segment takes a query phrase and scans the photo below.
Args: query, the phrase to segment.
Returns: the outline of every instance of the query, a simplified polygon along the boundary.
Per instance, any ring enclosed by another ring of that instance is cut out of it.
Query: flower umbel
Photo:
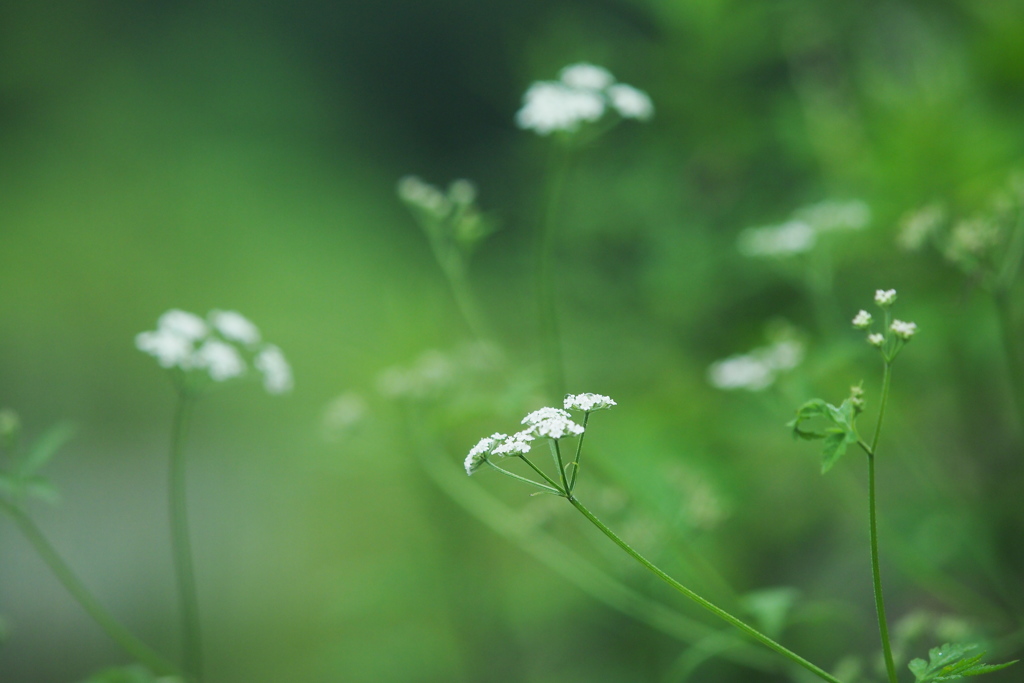
[[[590,393],[585,393],[576,395],[568,394],[564,399],[564,410],[577,410],[587,412],[592,412],[597,410],[608,409],[616,405],[616,402],[607,396]]]
[[[852,322],[853,326],[858,329],[867,329],[870,325],[872,321],[872,316],[866,311],[862,309],[858,313],[853,319]]]

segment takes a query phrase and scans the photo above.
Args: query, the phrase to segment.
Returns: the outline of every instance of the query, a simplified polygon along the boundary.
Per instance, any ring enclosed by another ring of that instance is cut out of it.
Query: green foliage
[[[929,650],[929,661],[918,658],[911,661],[908,666],[915,677],[916,683],[926,683],[932,681],[950,681],[997,671],[1013,665],[1017,660],[996,665],[985,664],[980,661],[984,656],[985,651],[969,657],[965,655],[978,647],[973,644],[947,644]]]
[[[845,453],[849,445],[858,443],[859,437],[855,424],[858,411],[854,398],[847,398],[838,408],[820,399],[812,399],[798,408],[796,417],[786,425],[793,430],[794,438],[809,440],[823,440],[822,459],[822,474],[826,473]],[[804,423],[813,420],[824,420],[828,426],[818,429],[809,429],[803,428]]]
[[[58,423],[42,434],[26,450],[13,452],[9,465],[0,472],[0,494],[6,495],[13,501],[19,502],[31,496],[52,502],[56,500],[58,493],[49,481],[38,473],[73,436],[75,429],[70,423]]]

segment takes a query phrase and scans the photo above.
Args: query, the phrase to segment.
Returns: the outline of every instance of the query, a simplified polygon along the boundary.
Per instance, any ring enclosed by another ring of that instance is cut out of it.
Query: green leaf
[[[753,616],[761,630],[772,637],[778,637],[782,632],[788,619],[789,614],[799,595],[799,591],[791,587],[778,587],[759,590],[748,593],[742,597],[742,603],[747,612]]]
[[[17,465],[17,473],[23,477],[30,476],[42,467],[54,456],[56,452],[72,438],[75,430],[74,426],[65,422],[54,425],[34,442],[28,452]]]
[[[929,663],[919,658],[912,660],[907,666],[915,676],[917,683],[937,682],[958,680],[970,676],[975,676],[1000,670],[1009,667],[1018,660],[995,665],[980,663],[986,652],[968,657],[964,655],[978,648],[973,644],[947,644],[929,650]]]
[[[822,462],[822,474],[830,470],[851,444],[856,444],[859,438],[854,424],[856,413],[853,403],[847,398],[838,408],[820,399],[814,399],[802,405],[797,411],[797,417],[786,425],[792,428],[795,437],[807,440],[823,439]],[[805,421],[818,418],[823,419],[832,425],[819,430],[804,430],[801,426]]]
[[[831,414],[829,410],[830,406],[823,399],[812,399],[798,408],[796,417],[786,425],[793,429],[794,437],[809,440],[826,438],[826,433],[821,431],[805,430],[801,429],[801,424],[806,421],[817,418],[822,418],[831,419]]]

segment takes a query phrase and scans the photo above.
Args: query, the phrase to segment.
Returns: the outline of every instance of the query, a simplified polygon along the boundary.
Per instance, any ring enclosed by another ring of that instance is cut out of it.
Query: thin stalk
[[[169,509],[171,524],[172,552],[178,589],[183,660],[185,673],[196,681],[202,681],[203,659],[199,610],[188,523],[186,488],[186,472],[184,452],[184,443],[195,398],[185,390],[181,390],[175,411],[172,426],[169,466]]]
[[[177,668],[132,634],[113,617],[97,600],[59,554],[32,519],[19,507],[6,501],[0,500],[0,509],[9,514],[28,541],[67,591],[114,642],[128,654],[159,676],[173,675],[178,673]]]
[[[688,598],[760,643],[773,650],[792,662],[799,665],[813,673],[822,679],[831,683],[842,683],[837,678],[768,637],[751,626],[721,609],[678,582],[644,557],[630,546],[605,525],[575,498],[570,495],[566,499],[600,530],[628,554],[650,571]]]
[[[877,423],[868,455],[869,496],[869,519],[870,545],[873,586],[880,636],[889,683],[897,683],[897,678],[888,629],[880,572],[877,528],[875,470],[875,457],[891,383],[891,360],[885,360],[882,395]]]
[[[552,150],[552,156],[549,166],[549,188],[545,212],[538,230],[536,242],[537,276],[536,287],[539,325],[546,385],[553,398],[565,393],[565,376],[557,312],[553,271],[553,251],[555,223],[569,164],[569,152],[555,146]]]
[[[556,482],[549,477],[549,476],[523,455],[519,454],[519,458],[523,461],[549,484],[550,484],[559,495],[564,495],[563,491]]]
[[[440,261],[440,257],[438,257],[447,279],[457,306],[472,335],[478,340],[484,340],[490,338],[489,330],[475,298],[467,281],[465,265],[461,256],[457,256],[458,261]]]
[[[554,494],[561,495],[561,492],[557,489],[516,474],[502,468],[492,462],[488,458],[483,461],[494,469],[514,479],[540,488],[546,491]]]
[[[586,434],[586,429],[589,419],[590,411],[585,412],[582,426],[584,429],[577,442],[577,446],[575,456],[572,465],[572,471],[569,483],[568,490],[570,493],[574,490],[582,447],[583,441]]]
[[[550,439],[549,442],[551,444],[556,464],[560,475],[560,479],[562,484],[561,489],[565,495],[569,495],[569,486],[565,472],[565,467],[562,460],[560,452],[559,441],[558,439]]]

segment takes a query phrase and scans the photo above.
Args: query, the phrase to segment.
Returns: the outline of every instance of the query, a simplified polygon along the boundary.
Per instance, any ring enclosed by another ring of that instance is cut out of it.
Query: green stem
[[[786,658],[810,671],[822,679],[834,683],[842,683],[837,678],[805,659],[796,654],[744,622],[721,609],[678,582],[641,555],[613,532],[576,499],[570,495],[566,497],[571,504],[607,536],[628,554],[650,571],[688,598],[752,638]]]
[[[162,676],[177,674],[177,668],[148,646],[133,635],[112,616],[98,601],[78,578],[30,517],[19,507],[6,501],[0,500],[0,509],[9,514],[26,538],[63,586],[110,638],[128,654],[151,670],[155,675]]]
[[[566,477],[564,464],[561,457],[559,443],[558,439],[550,439],[549,443],[551,444],[554,453],[556,465],[560,475],[560,479],[562,484],[561,489],[565,495],[569,495],[570,488]]]
[[[540,488],[548,492],[561,495],[561,492],[557,489],[516,474],[502,468],[485,458],[484,462],[494,469],[514,479]]]
[[[477,340],[484,340],[490,338],[489,330],[480,311],[476,299],[473,295],[466,278],[465,266],[460,256],[458,262],[446,263],[440,262],[447,279],[457,306],[470,331]]]
[[[898,683],[888,630],[880,571],[877,527],[875,469],[875,457],[891,383],[891,362],[887,361],[884,368],[882,395],[878,418],[868,457],[869,495],[869,524],[871,561],[874,595],[880,635],[889,683]]]
[[[1001,340],[1007,364],[1011,391],[1018,414],[1019,429],[1024,430],[1024,368],[1016,345],[1008,291],[1001,289],[993,292],[993,298],[997,313],[997,318]]]
[[[549,174],[550,180],[546,209],[536,238],[537,278],[536,285],[538,316],[547,389],[553,398],[560,396],[565,392],[565,376],[558,322],[553,272],[553,248],[555,223],[569,164],[569,153],[555,146],[552,151]]]
[[[574,490],[582,447],[583,441],[586,434],[586,428],[588,423],[590,412],[588,411],[584,413],[584,419],[582,425],[584,429],[583,433],[579,436],[575,456],[572,465],[572,473],[568,489],[570,493]]]
[[[519,454],[519,458],[525,462],[530,467],[549,484],[550,484],[559,495],[564,495],[564,493],[557,483],[550,478],[549,476],[523,455]]]
[[[188,524],[184,443],[195,398],[185,390],[181,390],[175,411],[172,428],[169,467],[169,509],[171,524],[172,550],[178,590],[184,670],[186,674],[196,681],[202,681],[203,659],[199,609]]]

